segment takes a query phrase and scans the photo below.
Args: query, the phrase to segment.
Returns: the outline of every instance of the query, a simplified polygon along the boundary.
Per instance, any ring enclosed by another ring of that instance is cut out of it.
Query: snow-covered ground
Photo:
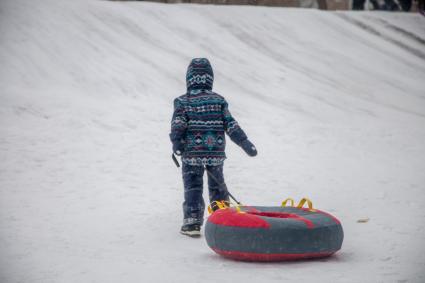
[[[43,0],[0,0],[0,282],[284,282],[425,282],[425,276],[425,48],[425,18],[415,14],[383,13],[324,12],[312,10],[257,7],[174,5],[134,2]],[[209,249],[204,239],[191,239],[180,235],[182,190],[181,174],[171,161],[168,135],[173,98],[185,92],[185,71],[190,58],[208,56],[215,70],[215,90],[226,97],[233,113],[259,150],[258,157],[250,158],[229,141],[225,173],[229,189],[245,204],[277,206],[286,197],[310,197],[316,206],[337,216],[344,223],[345,239],[342,250],[333,257],[322,260],[266,264],[235,262],[221,258]],[[368,223],[356,223],[360,218],[370,218]]]

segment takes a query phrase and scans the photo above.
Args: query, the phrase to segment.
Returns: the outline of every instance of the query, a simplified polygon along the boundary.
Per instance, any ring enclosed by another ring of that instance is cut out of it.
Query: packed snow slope
[[[21,282],[42,283],[55,282],[420,282],[424,282],[425,200],[425,18],[412,14],[325,12],[312,10],[254,7],[179,5],[132,2],[43,0],[0,0],[0,283]],[[250,158],[229,141],[225,175],[230,191],[245,204],[275,206],[288,197],[299,199],[304,196],[311,198],[316,206],[337,216],[344,223],[345,239],[342,250],[333,257],[322,260],[267,264],[235,262],[220,258],[208,248],[204,239],[190,239],[179,234],[183,193],[180,172],[170,160],[171,147],[168,138],[173,98],[185,92],[185,72],[190,58],[208,56],[215,70],[215,90],[227,98],[232,112],[259,150],[259,156]],[[364,218],[370,219],[367,223],[357,223]]]

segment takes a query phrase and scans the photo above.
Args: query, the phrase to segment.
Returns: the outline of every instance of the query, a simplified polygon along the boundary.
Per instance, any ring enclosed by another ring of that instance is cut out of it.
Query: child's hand
[[[250,156],[252,157],[257,155],[257,151],[254,145],[247,139],[241,143],[241,145],[242,149]]]
[[[178,156],[181,156],[183,152],[183,148],[184,148],[183,144],[176,142],[178,143],[173,144],[173,153]]]

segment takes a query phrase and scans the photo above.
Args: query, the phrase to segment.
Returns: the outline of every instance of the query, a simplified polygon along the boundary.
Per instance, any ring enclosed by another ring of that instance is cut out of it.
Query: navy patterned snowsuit
[[[206,168],[214,178],[208,177],[209,198],[211,202],[217,200],[228,200],[228,192],[224,185],[223,168],[223,162],[226,158],[225,151],[225,132],[237,144],[241,146],[247,141],[247,136],[230,113],[225,99],[212,91],[214,77],[212,68],[208,60],[204,58],[197,58],[192,60],[188,68],[186,77],[187,85],[187,93],[174,100],[174,112],[172,117],[170,138],[173,144],[173,152],[181,153],[183,164],[184,198],[183,208],[184,216],[183,225],[202,224],[205,205],[202,197],[203,187],[203,175]]]

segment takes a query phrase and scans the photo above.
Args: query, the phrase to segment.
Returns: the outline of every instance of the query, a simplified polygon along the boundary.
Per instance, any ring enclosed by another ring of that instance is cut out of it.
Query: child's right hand
[[[257,155],[258,152],[257,151],[255,146],[247,139],[241,143],[241,145],[242,149],[250,156],[252,157]]]

